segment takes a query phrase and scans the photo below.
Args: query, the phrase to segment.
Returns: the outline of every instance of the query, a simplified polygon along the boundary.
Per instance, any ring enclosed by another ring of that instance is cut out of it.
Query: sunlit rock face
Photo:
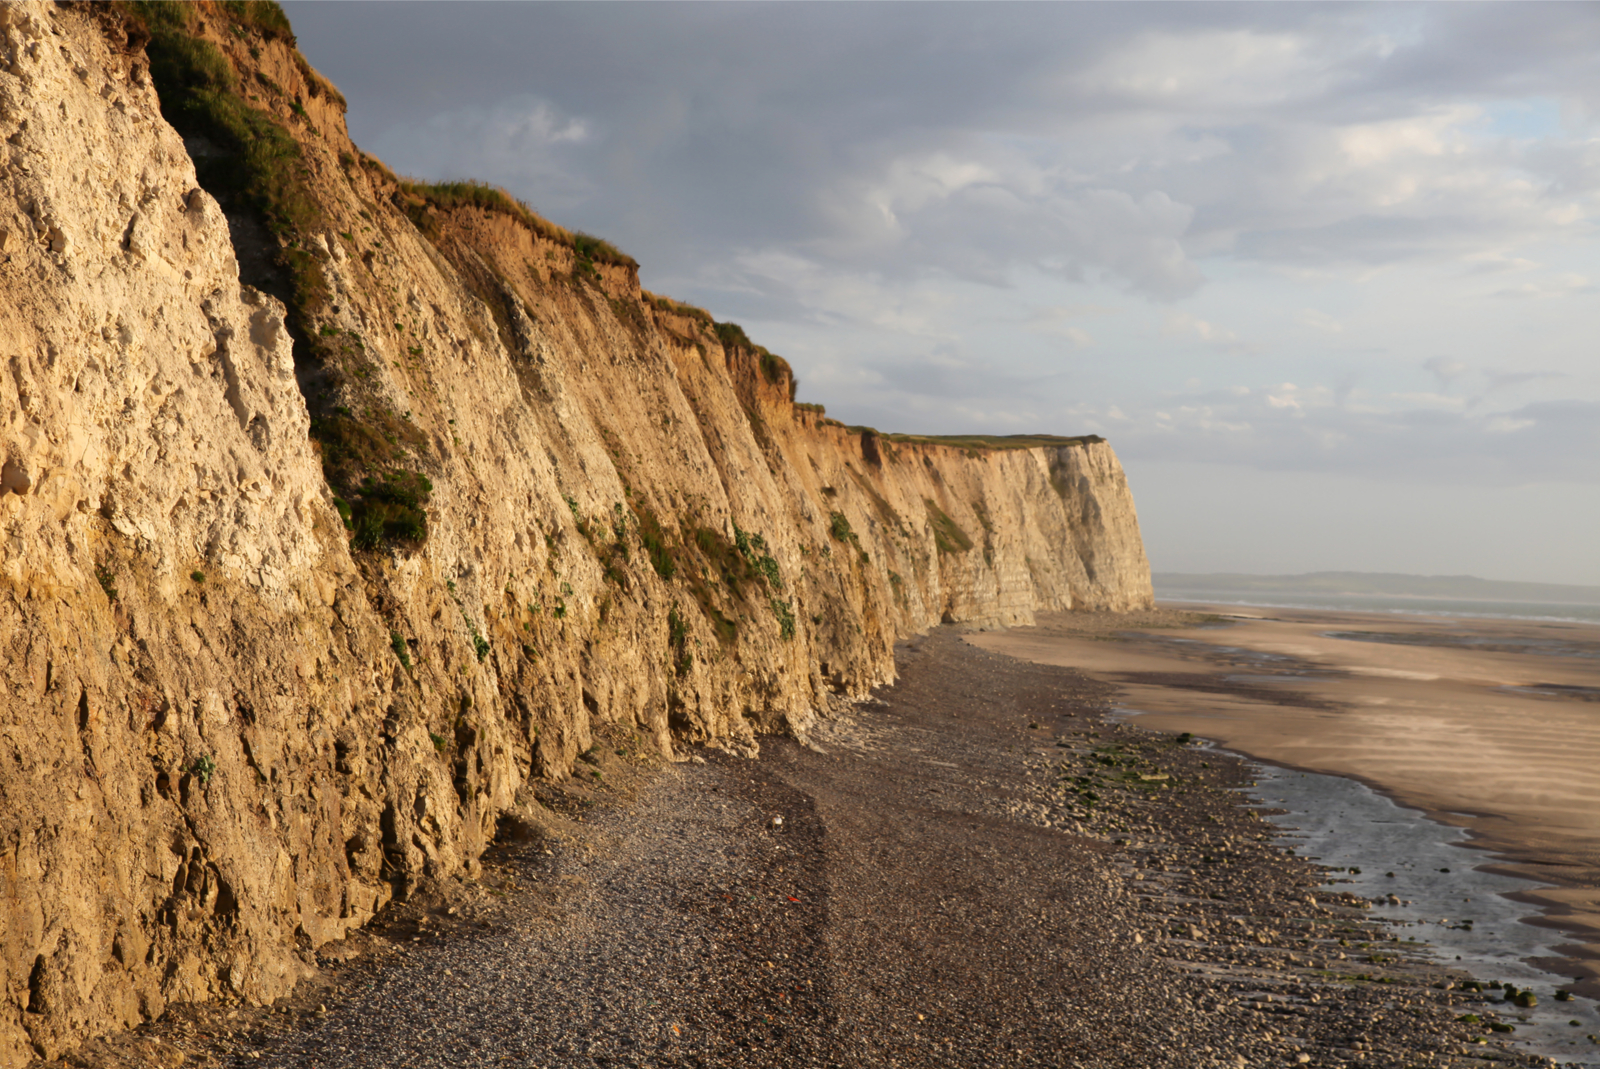
[[[531,778],[568,776],[600,725],[619,725],[669,756],[703,743],[755,755],[761,732],[804,733],[830,695],[858,696],[893,677],[893,641],[942,621],[1025,624],[1040,610],[1146,608],[1152,595],[1131,497],[1111,447],[1096,439],[1010,449],[905,441],[852,431],[792,403],[788,367],[692,309],[641,292],[633,265],[520,213],[419,195],[349,143],[337,93],[299,60],[289,40],[204,7],[189,29],[232,67],[237,94],[299,145],[294,171],[315,199],[291,228],[270,227],[202,187],[224,147],[180,135],[164,118],[141,29],[107,12],[24,2],[0,7],[0,123],[7,139],[0,211],[0,885],[0,1065],[12,1066],[158,1014],[170,1000],[278,997],[304,972],[310,953],[426,880],[471,873],[501,814],[517,807]]]

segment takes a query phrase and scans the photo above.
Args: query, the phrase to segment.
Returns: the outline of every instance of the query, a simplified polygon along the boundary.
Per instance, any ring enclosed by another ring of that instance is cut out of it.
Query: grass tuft
[[[937,548],[940,553],[946,554],[965,553],[973,548],[972,540],[932,499],[924,498],[929,522],[933,529]]]
[[[841,512],[836,511],[831,513],[830,524],[830,533],[835,540],[842,542],[851,542],[857,540],[847,516]]]
[[[653,569],[662,580],[672,580],[677,573],[677,563],[669,548],[665,534],[655,513],[646,507],[635,505],[640,538]]]
[[[407,643],[402,635],[397,631],[390,631],[390,637],[391,647],[397,657],[405,668],[410,669],[412,665]]]
[[[772,385],[789,384],[789,399],[793,401],[796,385],[791,366],[783,358],[752,342],[742,327],[735,322],[713,323],[713,330],[725,349],[735,352],[743,351],[753,354],[757,357],[762,376],[766,382]]]

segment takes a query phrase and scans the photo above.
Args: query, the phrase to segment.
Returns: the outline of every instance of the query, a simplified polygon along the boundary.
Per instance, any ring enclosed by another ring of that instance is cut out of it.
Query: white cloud
[[[1312,329],[1323,333],[1336,335],[1344,332],[1344,326],[1337,318],[1313,308],[1303,308],[1296,315],[1296,321]]]
[[[1026,321],[1028,329],[1039,334],[1064,338],[1080,349],[1095,345],[1095,339],[1089,331],[1074,321],[1095,318],[1114,314],[1115,310],[1109,306],[1086,304],[1073,306],[1058,305],[1035,308]]]
[[[1531,419],[1520,419],[1508,416],[1496,416],[1490,418],[1485,425],[1485,429],[1492,434],[1507,434],[1537,426],[1537,420]]]
[[[1312,97],[1327,89],[1334,74],[1325,58],[1317,55],[1312,44],[1303,34],[1242,29],[1201,29],[1188,32],[1153,30],[1139,34],[1107,52],[1070,79],[1083,96],[1125,106],[1193,112],[1254,110],[1279,106],[1295,98]]]
[[[1246,354],[1256,351],[1255,347],[1245,341],[1234,331],[1188,313],[1179,311],[1169,311],[1165,313],[1162,331],[1163,337],[1193,337],[1216,350],[1232,354]]]
[[[1582,295],[1592,295],[1599,291],[1587,276],[1575,273],[1565,273],[1501,289],[1492,295],[1499,298],[1526,299],[1530,298],[1541,299]]]

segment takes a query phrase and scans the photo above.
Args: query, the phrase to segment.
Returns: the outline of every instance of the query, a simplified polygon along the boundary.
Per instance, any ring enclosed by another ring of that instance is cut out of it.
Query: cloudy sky
[[[1600,584],[1600,6],[1589,4],[476,4],[286,3],[305,55],[345,91],[354,139],[400,172],[427,178],[479,177],[501,184],[557,222],[605,236],[638,258],[645,287],[702,305],[792,361],[807,399],[847,422],[905,431],[1104,433],[1128,469],[1156,570],[1276,572],[1349,569]]]

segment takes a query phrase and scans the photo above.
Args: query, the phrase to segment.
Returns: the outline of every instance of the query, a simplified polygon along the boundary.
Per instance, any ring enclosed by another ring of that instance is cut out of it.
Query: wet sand
[[[1388,614],[1181,605],[1173,612],[1124,617],[1096,614],[1049,614],[1036,627],[971,634],[966,640],[981,648],[1045,664],[1073,667],[1119,688],[1121,702],[1146,727],[1194,733],[1235,751],[1287,767],[1356,778],[1447,824],[1467,828],[1498,869],[1554,885],[1524,896],[1546,914],[1544,922],[1573,936],[1548,967],[1565,975],[1589,977],[1587,991],[1600,991],[1600,831],[1600,628],[1582,624],[1484,619],[1411,617]]]

